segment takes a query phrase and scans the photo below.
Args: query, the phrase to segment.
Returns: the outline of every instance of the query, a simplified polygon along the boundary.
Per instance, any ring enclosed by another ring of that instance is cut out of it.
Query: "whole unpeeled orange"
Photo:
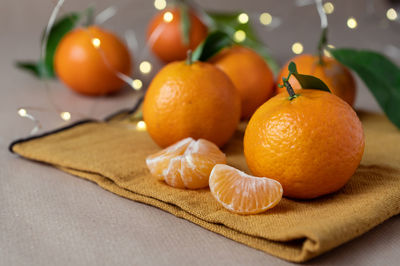
[[[117,76],[118,72],[129,75],[131,71],[131,60],[129,51],[122,41],[114,34],[104,30],[97,26],[90,26],[86,28],[78,28],[66,34],[62,39],[58,45],[55,53],[54,64],[57,76],[71,89],[79,93],[92,96],[101,95],[117,92],[125,83]]]
[[[325,56],[322,57],[322,63],[318,55],[303,54],[295,57],[289,61],[286,65],[283,66],[277,78],[277,85],[282,83],[282,78],[288,76],[288,66],[290,61],[293,61],[297,66],[298,71],[303,74],[314,76],[320,79],[328,86],[332,93],[346,101],[351,107],[354,103],[356,94],[356,84],[353,76],[349,69],[333,58]],[[291,76],[289,81],[295,91],[301,89],[300,84],[294,76]],[[277,87],[277,93],[284,91],[286,89]]]
[[[297,97],[289,97],[287,93],[281,93],[272,98],[260,107],[251,118],[245,132],[244,143],[244,152],[248,166],[254,175],[267,177],[279,181],[283,187],[284,195],[289,197],[305,199],[313,198],[336,191],[343,187],[354,173],[360,163],[364,149],[364,137],[362,125],[355,112],[345,101],[334,95],[323,90],[297,90]]]
[[[199,18],[192,9],[189,9],[188,14],[190,23],[188,38],[188,42],[185,44],[182,26],[182,17],[181,15],[182,9],[176,8],[168,8],[158,13],[150,22],[147,33],[147,40],[151,49],[159,59],[166,63],[185,59],[188,49],[193,50],[207,37],[208,30],[204,23]]]
[[[231,79],[238,90],[241,98],[242,108],[241,118],[249,118],[255,111],[255,110],[272,96],[274,89],[274,77],[272,72],[263,58],[250,48],[239,46],[235,46],[228,48],[226,48],[216,55],[210,61],[225,72]]]
[[[221,70],[209,63],[199,62],[189,63],[181,61],[171,63],[162,68],[152,81],[146,93],[143,105],[143,116],[146,123],[149,134],[158,145],[162,147],[166,147],[182,139],[189,137],[196,139],[203,138],[212,142],[219,146],[224,145],[231,137],[237,127],[240,117],[240,97],[229,77]]]

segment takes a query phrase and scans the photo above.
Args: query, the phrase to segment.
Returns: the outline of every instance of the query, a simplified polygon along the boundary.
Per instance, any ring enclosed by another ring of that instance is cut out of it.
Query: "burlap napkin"
[[[366,136],[366,149],[361,165],[349,183],[338,193],[309,201],[300,201],[284,199],[274,208],[263,214],[244,216],[230,213],[218,204],[207,189],[193,191],[172,188],[152,177],[145,165],[145,157],[159,150],[146,132],[137,131],[134,125],[126,121],[98,122],[88,121],[38,137],[14,142],[10,147],[12,151],[26,158],[50,164],[74,175],[93,181],[105,189],[121,196],[157,207],[234,240],[284,259],[297,262],[305,261],[331,249],[364,233],[400,211],[400,132],[381,115],[361,114]],[[246,171],[247,169],[242,150],[243,129],[237,131],[231,142],[224,150],[227,154],[229,164]]]

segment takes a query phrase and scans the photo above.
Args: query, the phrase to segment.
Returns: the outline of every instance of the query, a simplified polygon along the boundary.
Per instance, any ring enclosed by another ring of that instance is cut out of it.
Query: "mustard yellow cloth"
[[[231,213],[218,204],[207,189],[197,191],[176,189],[156,180],[150,175],[145,163],[145,157],[159,150],[146,132],[136,131],[135,125],[127,121],[97,122],[87,122],[56,132],[32,139],[16,142],[10,147],[12,151],[28,159],[47,163],[74,175],[93,181],[105,189],[124,197],[154,206],[197,224],[207,229],[244,244],[290,261],[303,262],[352,239],[366,232],[390,217],[400,213],[400,133],[384,116],[361,113],[360,116],[365,129],[366,139],[366,147],[364,157],[360,166],[348,184],[339,193],[308,201],[299,201],[284,199],[274,208],[263,214],[244,216]],[[243,129],[237,131],[233,139],[225,149],[229,164],[240,169],[248,171],[242,151]]]

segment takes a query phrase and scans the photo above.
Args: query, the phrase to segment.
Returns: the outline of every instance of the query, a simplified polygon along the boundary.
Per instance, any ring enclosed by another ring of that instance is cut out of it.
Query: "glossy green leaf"
[[[383,55],[374,51],[350,49],[330,49],[330,52],[334,58],[357,73],[358,75],[364,82],[373,95],[389,119],[400,129],[400,68]]]
[[[254,50],[258,53],[265,59],[272,70],[275,74],[279,71],[279,67],[275,60],[271,56],[269,51],[256,34],[250,22],[245,23],[243,24],[238,21],[238,15],[243,12],[218,13],[214,12],[206,12],[212,24],[210,29],[215,30],[223,31],[230,36],[233,37],[236,31],[241,30],[245,32],[246,36],[245,40],[239,44],[249,47]]]
[[[328,92],[332,92],[330,90],[324,82],[318,78],[313,76],[300,74],[298,73],[293,73],[293,74],[296,78],[300,84],[303,89],[314,89]]]
[[[221,50],[224,48],[233,44],[233,40],[231,38],[227,33],[220,31],[217,31],[210,33],[207,37],[197,48],[193,53],[192,56],[192,61],[206,61],[216,54]]]
[[[181,18],[180,23],[183,40],[183,42],[185,45],[189,45],[190,39],[190,32],[191,24],[188,7],[186,4],[183,3],[179,5],[180,11],[180,16]]]

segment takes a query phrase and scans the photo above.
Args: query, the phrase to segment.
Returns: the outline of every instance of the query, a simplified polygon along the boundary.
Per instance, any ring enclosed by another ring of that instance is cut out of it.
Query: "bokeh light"
[[[71,114],[68,112],[65,111],[60,113],[60,117],[65,121],[69,121],[71,118]]]
[[[151,72],[152,68],[152,67],[151,63],[147,61],[144,61],[140,63],[139,68],[142,73],[147,74]]]
[[[166,12],[165,12],[163,16],[163,20],[168,23],[172,21],[174,17],[172,13],[168,11]]]
[[[349,19],[348,17],[347,24],[348,28],[353,29],[355,29],[356,28],[358,24],[356,19],[354,17],[350,17]]]
[[[332,14],[334,11],[334,5],[330,2],[326,2],[325,4],[324,2],[323,8],[325,13],[328,14]]]
[[[132,84],[133,89],[138,90],[140,90],[141,89],[143,85],[142,81],[138,79],[135,79],[133,80],[131,86]]]
[[[22,108],[21,107],[18,111],[18,115],[22,117],[24,117],[28,114],[27,113],[26,109]]]
[[[387,18],[392,21],[396,20],[398,17],[398,15],[395,9],[391,8],[387,10],[386,15]]]
[[[270,25],[272,22],[272,17],[269,13],[265,12],[261,14],[259,18],[260,23],[264,25]]]
[[[99,47],[101,43],[100,39],[96,38],[93,38],[92,41],[92,45],[96,48],[98,48]]]
[[[303,49],[303,45],[299,42],[295,42],[295,44],[294,42],[291,48],[294,54],[300,54],[302,53],[304,48]]]
[[[234,40],[237,42],[243,42],[246,38],[246,34],[243,30],[239,30],[235,32],[233,38],[234,36]]]
[[[244,24],[245,24],[249,21],[249,17],[246,13],[242,13],[238,15],[238,19],[239,23]]]
[[[165,9],[165,8],[167,4],[165,0],[155,0],[154,2],[154,6],[157,10],[161,10]]]
[[[139,131],[145,131],[147,127],[145,122],[143,121],[139,121],[136,126],[136,129]]]

